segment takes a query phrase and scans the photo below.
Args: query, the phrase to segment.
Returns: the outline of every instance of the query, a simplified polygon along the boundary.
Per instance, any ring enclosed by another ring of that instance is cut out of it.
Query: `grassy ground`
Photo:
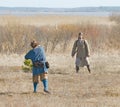
[[[112,55],[110,54],[103,54],[105,55],[96,54],[92,55],[90,59],[92,72],[93,73],[89,74],[86,68],[81,68],[80,72],[77,74],[75,73],[74,64],[74,58],[72,58],[68,55],[67,54],[63,55],[58,54],[54,55],[48,55],[47,58],[50,63],[51,67],[49,70],[49,90],[51,91],[51,95],[45,94],[43,91],[43,87],[41,81],[39,84],[37,93],[33,93],[32,79],[32,75],[29,71],[28,73],[22,71],[21,68],[16,65],[10,64],[12,62],[8,62],[10,66],[1,65],[4,63],[1,63],[0,78],[0,107],[119,107],[120,105],[119,100],[120,102],[120,83],[119,85],[120,77],[120,59],[119,54]],[[17,56],[12,58],[16,60],[20,58],[23,59],[23,56]],[[21,59],[21,61],[19,64],[23,61]]]

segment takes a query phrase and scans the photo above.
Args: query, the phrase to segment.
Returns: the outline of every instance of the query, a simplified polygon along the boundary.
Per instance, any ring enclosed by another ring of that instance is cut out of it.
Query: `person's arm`
[[[90,55],[90,50],[89,45],[87,41],[87,40],[84,41],[85,45],[86,55],[88,58]]]
[[[44,48],[42,46],[41,48],[41,52],[43,61],[45,62],[46,61],[46,57]]]
[[[43,61],[42,61],[44,65],[44,72],[48,72],[48,69],[46,65],[46,58],[45,51],[43,47],[41,47],[41,52]],[[49,64],[49,63],[48,62],[48,64]]]
[[[32,59],[30,60],[34,59],[32,58],[34,53],[33,52],[31,49],[25,56],[25,59]]]
[[[73,45],[71,56],[74,57],[75,53],[76,53],[77,45],[77,41],[75,41]]]

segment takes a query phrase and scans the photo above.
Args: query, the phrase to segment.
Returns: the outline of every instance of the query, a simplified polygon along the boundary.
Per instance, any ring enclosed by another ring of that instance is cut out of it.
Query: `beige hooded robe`
[[[83,67],[89,65],[88,55],[89,56],[90,55],[90,51],[89,46],[87,40],[81,39],[83,40],[76,40],[74,43],[72,50],[72,55],[73,57],[76,53],[76,60],[75,64],[78,66]]]

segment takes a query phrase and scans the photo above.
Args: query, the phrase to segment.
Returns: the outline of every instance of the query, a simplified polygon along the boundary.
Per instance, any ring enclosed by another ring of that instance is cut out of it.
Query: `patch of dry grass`
[[[82,32],[84,33],[84,37],[87,39],[94,50],[102,49],[107,50],[112,48],[114,49],[118,49],[119,51],[119,38],[118,40],[119,32],[119,26],[116,26],[114,22],[109,20],[109,17],[105,17],[89,16],[88,17],[84,16],[69,16],[59,15],[61,16],[55,15],[42,15],[40,16],[0,16],[0,52],[4,54],[5,53],[9,53],[7,54],[13,53],[22,54],[27,51],[30,47],[29,48],[29,44],[32,39],[36,39],[44,46],[46,51],[51,53],[56,51],[62,52],[60,51],[64,52],[68,49],[71,42],[76,39],[76,37],[78,34],[78,32]],[[114,28],[113,25],[115,25],[115,26]]]
[[[77,75],[75,72],[74,63],[74,59],[70,56],[67,54],[64,55],[60,54],[49,54],[48,53],[47,58],[50,63],[51,67],[49,70],[49,88],[51,92],[51,95],[45,94],[43,91],[43,87],[41,81],[39,84],[37,94],[33,93],[32,79],[32,75],[30,72],[26,73],[21,70],[20,68],[16,67],[3,66],[1,64],[0,77],[0,106],[3,107],[40,107],[38,106],[45,107],[77,107],[119,107],[120,105],[119,101],[120,95],[120,86],[119,81],[120,75],[120,59],[119,54],[114,55],[108,54],[107,55],[93,54],[90,59],[91,64],[92,72],[93,73],[89,74],[86,68],[81,68],[79,73]]]
[[[17,16],[13,16],[7,15],[9,16],[0,16],[0,23],[1,21],[0,25],[11,24],[15,23],[19,23],[27,25],[43,26],[44,25],[53,25],[51,26],[62,24],[76,24],[87,23],[98,24],[107,25],[111,25],[115,23],[110,21],[109,22],[109,17],[88,16],[87,17],[85,16],[73,16],[57,15],[44,15],[28,16],[20,16],[22,17]]]

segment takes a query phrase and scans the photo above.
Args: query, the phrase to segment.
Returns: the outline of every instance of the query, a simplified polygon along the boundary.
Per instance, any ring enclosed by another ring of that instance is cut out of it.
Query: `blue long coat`
[[[42,68],[33,67],[33,69],[32,67],[33,75],[37,75],[41,74],[45,72],[48,72],[48,70],[45,65],[46,59],[46,57],[44,49],[42,46],[37,46],[37,47],[31,50],[25,55],[25,59],[31,59],[33,64],[34,62],[39,61],[40,61],[44,63],[44,67]]]

